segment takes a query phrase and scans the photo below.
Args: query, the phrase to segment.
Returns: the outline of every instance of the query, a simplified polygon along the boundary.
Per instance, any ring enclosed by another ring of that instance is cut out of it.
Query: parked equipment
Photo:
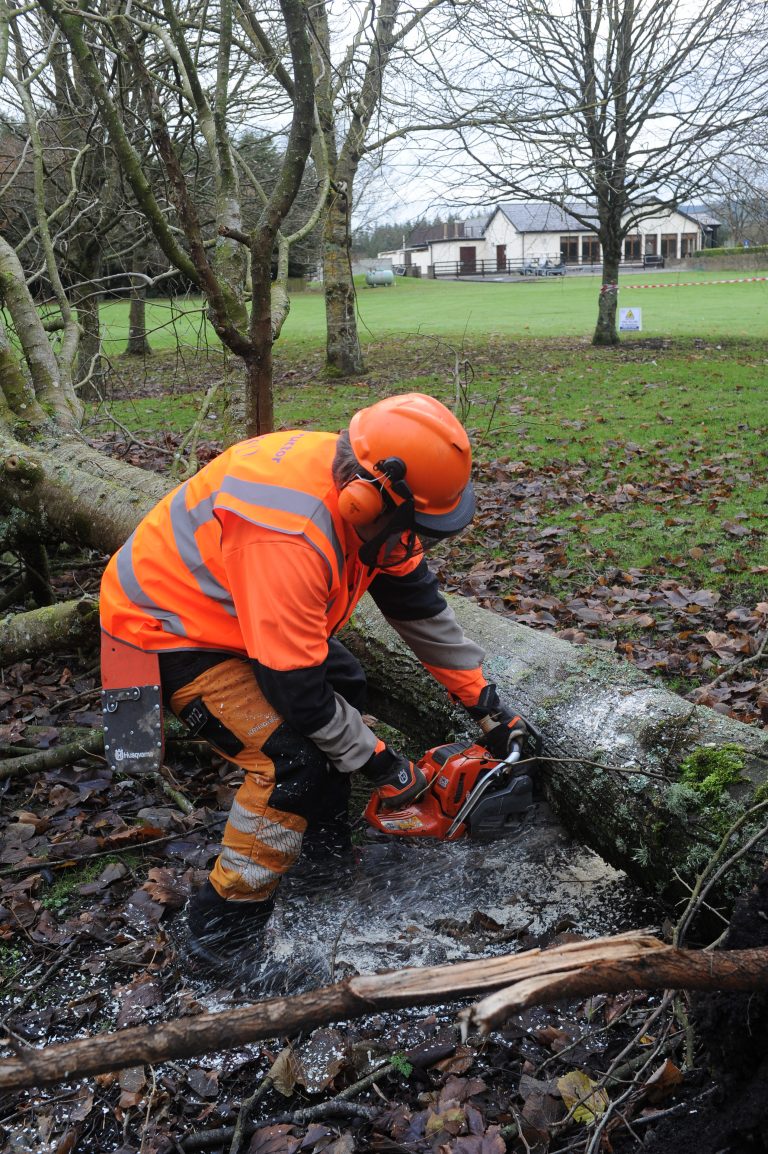
[[[492,758],[481,744],[456,743],[439,746],[427,751],[418,763],[430,783],[421,799],[399,810],[388,809],[382,806],[376,794],[372,795],[364,814],[370,825],[381,833],[401,837],[427,837],[452,841],[467,836],[484,840],[513,835],[519,831],[520,819],[532,804],[532,779],[529,773],[541,751],[541,735],[527,722],[528,733],[525,740],[525,751],[522,743],[515,743],[508,757],[502,761]]]

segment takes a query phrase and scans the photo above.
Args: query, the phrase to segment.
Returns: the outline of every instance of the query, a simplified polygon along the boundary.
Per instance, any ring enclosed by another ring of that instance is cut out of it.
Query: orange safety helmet
[[[344,518],[356,525],[370,524],[387,510],[409,505],[412,511],[411,524],[416,531],[435,537],[451,536],[465,528],[474,516],[475,500],[470,478],[471,448],[467,434],[457,418],[441,402],[425,394],[409,393],[387,398],[355,413],[349,425],[350,444],[356,458],[367,475],[354,478],[340,492],[339,507]]]

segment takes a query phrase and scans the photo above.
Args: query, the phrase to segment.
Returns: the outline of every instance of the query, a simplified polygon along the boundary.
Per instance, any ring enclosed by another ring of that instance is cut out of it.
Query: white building
[[[500,204],[483,217],[465,221],[453,221],[438,227],[415,229],[402,249],[378,254],[399,266],[423,276],[485,275],[514,272],[550,265],[599,265],[602,259],[601,248],[596,232],[565,210],[542,202]],[[718,222],[703,209],[683,208],[676,211],[661,210],[657,215],[644,219],[624,239],[623,260],[637,263],[650,256],[654,263],[684,259],[696,250],[713,244]]]

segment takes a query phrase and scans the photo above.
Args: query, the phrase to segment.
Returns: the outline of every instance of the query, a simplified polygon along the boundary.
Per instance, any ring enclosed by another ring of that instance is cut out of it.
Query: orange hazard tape
[[[739,278],[713,281],[691,282],[670,282],[654,284],[641,283],[628,285],[622,285],[621,288],[636,289],[689,287],[695,286],[763,282],[768,281],[768,277],[760,276],[762,277]]]

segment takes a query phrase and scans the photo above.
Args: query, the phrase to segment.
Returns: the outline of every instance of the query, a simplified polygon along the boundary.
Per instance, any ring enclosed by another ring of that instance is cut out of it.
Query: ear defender
[[[381,490],[377,482],[359,477],[355,477],[339,493],[338,503],[339,511],[343,519],[354,526],[366,525],[375,521],[382,513],[384,509],[384,502]]]
[[[404,483],[406,468],[405,464],[400,458],[393,457],[378,461],[375,467],[379,476],[369,478],[355,477],[340,491],[338,502],[339,511],[344,520],[355,526],[368,525],[377,520],[387,508],[395,505],[388,491],[391,485],[394,492],[405,499],[410,498],[410,491]]]

